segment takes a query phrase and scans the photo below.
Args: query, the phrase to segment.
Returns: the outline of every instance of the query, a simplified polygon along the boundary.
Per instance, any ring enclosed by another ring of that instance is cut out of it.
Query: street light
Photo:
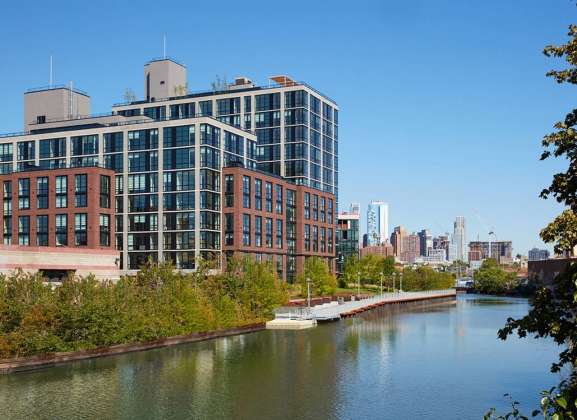
[[[383,277],[384,273],[382,271],[380,274],[380,294],[383,295]]]
[[[360,296],[360,271],[356,274],[358,274],[357,278],[358,276],[357,289],[358,289],[357,298]]]
[[[396,277],[398,273],[394,273],[392,277],[393,279],[393,293],[395,293],[395,289],[396,289],[395,283]]]
[[[403,280],[403,274],[401,273],[399,273],[400,277],[400,292],[403,292],[402,282]]]
[[[310,312],[311,304],[311,294],[310,292],[311,280],[308,276],[306,280],[307,286],[307,305]]]

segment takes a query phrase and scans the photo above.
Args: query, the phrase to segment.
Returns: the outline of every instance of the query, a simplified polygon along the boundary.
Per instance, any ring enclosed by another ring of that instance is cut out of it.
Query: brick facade
[[[336,229],[336,204],[334,195],[304,186],[291,183],[280,177],[238,166],[222,168],[222,235],[223,265],[227,264],[226,259],[232,256],[249,255],[258,260],[270,260],[283,279],[292,282],[303,269],[306,257],[317,256],[325,259],[331,271],[334,272]],[[309,231],[308,241],[305,237],[305,230]],[[307,211],[304,204],[308,200],[309,204]],[[269,226],[271,234],[266,233]],[[248,222],[246,230],[244,220]]]
[[[67,215],[67,247],[75,247],[87,249],[104,249],[115,250],[115,218],[114,205],[115,201],[114,180],[114,174],[112,170],[96,167],[79,167],[42,170],[31,170],[0,175],[0,192],[4,205],[4,210],[1,216],[4,245],[19,245],[19,220],[19,216],[29,216],[29,237],[26,244],[21,245],[38,246],[37,229],[37,216],[48,215],[48,247],[56,247],[56,215]],[[86,175],[86,205],[81,207],[75,207],[75,175]],[[76,245],[75,236],[75,215],[80,213],[86,214],[86,245]],[[66,195],[66,207],[56,207],[56,180],[57,176],[67,176]],[[46,208],[38,208],[38,177],[48,178],[47,202]],[[28,206],[19,206],[19,182],[21,180],[29,179]],[[108,237],[108,245],[102,245],[100,239],[100,214],[109,216]],[[101,207],[101,176],[108,176],[108,207]],[[5,229],[5,221],[6,217],[11,217],[11,231]],[[6,181],[11,183],[11,194],[4,190],[7,186]],[[11,216],[8,211],[6,204],[11,201]],[[11,232],[11,241],[8,240],[7,232]]]

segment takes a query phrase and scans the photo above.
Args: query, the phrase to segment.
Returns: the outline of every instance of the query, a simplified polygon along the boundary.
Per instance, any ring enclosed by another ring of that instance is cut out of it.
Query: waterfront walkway
[[[456,289],[448,289],[446,290],[438,290],[415,292],[402,292],[386,293],[359,300],[344,302],[338,302],[336,301],[311,307],[310,309],[306,307],[294,308],[281,308],[276,311],[276,319],[291,320],[306,320],[325,321],[336,320],[347,317],[379,307],[387,305],[429,300],[456,297]]]

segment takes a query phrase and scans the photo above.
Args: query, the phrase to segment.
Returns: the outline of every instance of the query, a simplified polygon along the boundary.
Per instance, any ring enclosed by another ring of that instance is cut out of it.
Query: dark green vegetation
[[[317,257],[311,257],[306,259],[303,272],[298,275],[297,282],[300,288],[301,296],[307,296],[307,279],[310,279],[311,283],[311,295],[316,296],[322,296],[333,295],[336,290],[336,277],[330,272],[326,263],[321,259]]]
[[[384,257],[373,255],[368,255],[360,259],[352,258],[346,262],[344,272],[340,282],[340,287],[345,287],[350,284],[357,284],[360,278],[361,286],[373,286],[379,289],[382,276],[383,286],[384,290],[390,290],[394,287],[399,290],[401,284],[401,275],[402,277],[402,288],[406,291],[414,291],[444,289],[452,288],[455,284],[455,277],[449,273],[436,271],[427,266],[422,266],[416,269],[406,268],[402,271],[396,271],[394,257]]]
[[[528,315],[519,319],[509,318],[504,328],[499,331],[499,336],[502,340],[515,333],[521,337],[531,336],[552,338],[561,348],[558,361],[551,366],[551,372],[560,372],[562,367],[567,367],[567,378],[556,387],[542,393],[540,410],[533,411],[533,415],[556,420],[577,418],[577,329],[577,266],[574,262],[566,271],[558,275],[551,288],[543,288],[537,291]],[[577,243],[577,108],[566,114],[565,120],[554,124],[555,131],[545,136],[541,142],[544,149],[541,160],[554,156],[562,158],[568,165],[566,171],[555,174],[549,187],[541,191],[541,197],[545,199],[552,197],[566,206],[566,210],[541,231],[541,238],[546,242],[555,244],[555,251],[559,253],[572,252]],[[568,66],[566,69],[549,71],[546,76],[552,77],[559,83],[577,85],[577,25],[571,25],[568,32],[569,42],[559,46],[548,46],[543,50],[546,56],[565,60]],[[520,413],[517,404],[513,402],[512,412],[496,418],[503,419],[520,419],[527,418]],[[495,418],[494,409],[485,415],[486,419]]]
[[[75,351],[119,344],[144,342],[161,338],[240,326],[271,319],[273,309],[286,302],[288,295],[270,265],[257,263],[247,260],[234,260],[229,263],[225,272],[218,275],[209,275],[208,267],[203,264],[194,274],[185,274],[175,271],[171,265],[148,263],[136,276],[124,277],[117,282],[100,282],[91,277],[68,279],[57,287],[46,284],[40,276],[18,272],[6,277],[0,277],[0,358],[35,355],[61,351]]]
[[[486,259],[482,264],[479,270],[474,273],[474,287],[477,292],[485,294],[502,294],[514,292],[517,286],[517,282],[515,273],[508,273],[493,259]]]

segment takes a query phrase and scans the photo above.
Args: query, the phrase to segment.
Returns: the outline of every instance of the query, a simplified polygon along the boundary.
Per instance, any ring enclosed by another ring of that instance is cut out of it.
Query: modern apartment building
[[[343,273],[344,271],[346,261],[352,257],[359,258],[360,244],[360,214],[352,212],[345,212],[338,215],[337,228],[337,273]]]
[[[306,257],[317,256],[324,259],[334,273],[335,241],[335,218],[336,212],[334,195],[302,185],[293,184],[282,178],[264,172],[251,170],[238,165],[223,168],[224,190],[222,205],[224,220],[224,231],[223,251],[226,257],[239,256],[250,256],[259,261],[270,261],[281,278],[293,283],[297,273],[302,271]]]
[[[259,170],[284,177],[299,185],[305,185],[338,195],[338,128],[339,110],[335,102],[303,82],[298,82],[287,76],[272,76],[270,86],[257,86],[247,77],[237,77],[232,85],[217,86],[211,91],[180,95],[187,85],[186,68],[172,59],[152,61],[145,66],[145,100],[113,105],[113,113],[126,116],[146,116],[156,120],[189,118],[193,116],[211,117],[228,125],[255,133],[258,142],[256,153]]]
[[[120,264],[123,270],[135,270],[147,259],[172,260],[178,269],[194,269],[196,257],[222,262],[223,234],[221,226],[223,222],[222,193],[224,167],[241,165],[248,170],[257,170],[282,177],[292,184],[305,186],[319,191],[318,196],[332,195],[335,214],[337,209],[336,196],[338,189],[338,108],[335,103],[309,86],[284,76],[273,77],[270,86],[259,87],[246,78],[239,78],[231,85],[216,86],[213,90],[192,94],[187,92],[186,68],[172,59],[149,61],[144,70],[145,100],[116,105],[110,114],[90,116],[90,97],[84,92],[65,86],[37,89],[25,93],[25,132],[0,136],[0,173],[23,171],[32,166],[44,169],[102,166],[115,172],[112,182],[115,190],[115,244],[120,253]]]
[[[389,238],[388,217],[388,204],[381,201],[371,201],[368,206],[367,211],[367,245],[372,246],[379,245],[384,242]]]

